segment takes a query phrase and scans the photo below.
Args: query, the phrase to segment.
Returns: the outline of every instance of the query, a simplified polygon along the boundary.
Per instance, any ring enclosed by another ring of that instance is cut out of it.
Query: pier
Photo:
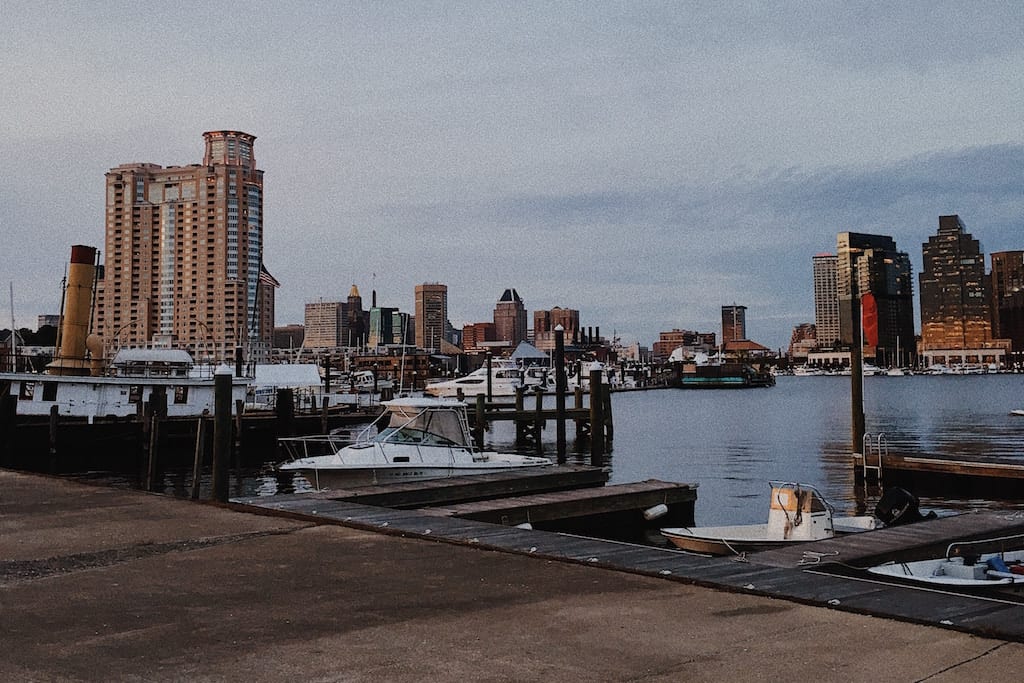
[[[821,572],[821,567],[750,557],[748,562],[703,558],[663,549],[344,502],[306,517],[242,503],[214,505],[0,470],[4,532],[0,539],[0,588],[6,612],[0,674],[4,679],[287,680],[418,681],[429,680],[750,680],[763,677],[765,662],[787,661],[805,677],[821,680],[989,680],[1018,669],[1023,658],[1021,605],[863,582]]]

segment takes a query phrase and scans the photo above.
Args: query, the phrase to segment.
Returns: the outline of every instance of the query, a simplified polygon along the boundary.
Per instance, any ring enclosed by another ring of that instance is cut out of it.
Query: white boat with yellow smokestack
[[[102,340],[89,332],[96,267],[96,248],[76,244],[72,249],[59,336],[55,357],[42,373],[18,372],[0,372],[0,395],[7,394],[16,400],[16,413],[23,417],[48,417],[55,406],[59,416],[83,419],[87,421],[136,415],[155,392],[164,392],[168,417],[200,416],[204,411],[214,412],[214,379],[212,369],[203,373],[197,369],[190,354],[186,350],[168,348],[120,349],[108,365],[105,361]],[[251,378],[235,377],[233,383],[233,401],[244,400]]]

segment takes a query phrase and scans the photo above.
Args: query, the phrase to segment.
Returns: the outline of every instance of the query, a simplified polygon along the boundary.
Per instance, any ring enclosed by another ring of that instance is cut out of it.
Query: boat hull
[[[502,463],[481,463],[473,465],[445,466],[424,464],[343,468],[294,468],[316,489],[338,489],[445,478],[473,475],[551,465],[549,461],[526,464]]]

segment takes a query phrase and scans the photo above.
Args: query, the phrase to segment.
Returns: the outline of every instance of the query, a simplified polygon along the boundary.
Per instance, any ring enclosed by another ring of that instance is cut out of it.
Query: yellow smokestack
[[[89,364],[86,358],[86,341],[89,330],[95,270],[96,248],[75,244],[72,248],[61,328],[60,346],[55,361],[48,366],[48,371],[52,374],[65,375],[89,375]]]

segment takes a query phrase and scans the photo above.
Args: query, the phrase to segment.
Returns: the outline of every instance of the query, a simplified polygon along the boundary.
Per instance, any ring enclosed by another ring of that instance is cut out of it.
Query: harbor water
[[[841,515],[870,513],[881,491],[855,483],[851,458],[850,377],[779,377],[775,387],[740,390],[692,390],[668,389],[613,393],[614,441],[607,459],[613,484],[653,479],[699,484],[695,517],[698,525],[762,523],[766,521],[770,480],[794,481],[816,486]],[[1010,415],[1010,409],[1024,408],[1024,375],[878,377],[864,377],[864,405],[868,433],[884,433],[890,451],[908,454],[989,455],[1024,458],[1024,417]],[[248,496],[300,492],[311,487],[299,476],[276,472],[272,461],[262,467],[234,471],[230,496]],[[1018,499],[961,498],[954,489],[935,496],[917,490],[922,509],[941,513],[974,509],[1024,510],[1024,490]],[[510,451],[515,443],[512,423],[496,423],[487,434],[488,447]],[[164,477],[164,491],[174,495],[187,496],[191,471],[167,471]],[[544,432],[545,454],[554,458],[554,426],[550,423]],[[581,444],[581,452],[569,453],[569,462],[589,463],[589,451]],[[93,479],[102,479],[107,474],[91,473]]]

